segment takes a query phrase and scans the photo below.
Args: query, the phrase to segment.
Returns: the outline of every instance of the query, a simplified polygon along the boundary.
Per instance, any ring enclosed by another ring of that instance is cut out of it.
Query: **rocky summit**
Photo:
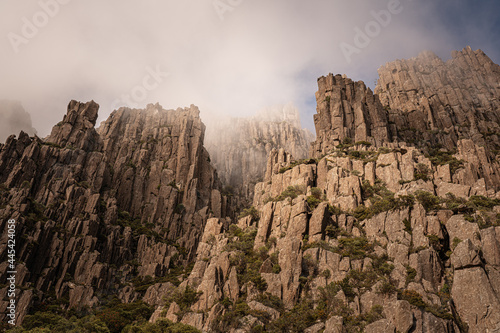
[[[333,73],[318,80],[315,142],[306,147],[313,138],[302,130],[295,114],[289,111],[262,118],[235,120],[230,131],[220,125],[204,148],[205,127],[195,106],[171,111],[150,103],[144,110],[123,108],[117,110],[96,130],[98,104],[70,101],[65,117],[45,140],[22,133],[0,145],[0,208],[2,235],[0,272],[3,284],[7,277],[7,220],[16,219],[16,302],[20,333],[43,327],[54,332],[395,332],[500,332],[500,202],[499,125],[500,69],[481,50],[463,49],[446,62],[427,51],[412,59],[395,61],[380,68],[378,84],[374,92],[364,84]],[[2,317],[7,309],[7,283],[0,288]]]

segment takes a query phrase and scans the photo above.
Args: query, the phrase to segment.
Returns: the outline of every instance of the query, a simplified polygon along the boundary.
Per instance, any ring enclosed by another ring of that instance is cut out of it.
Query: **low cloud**
[[[20,102],[16,101],[4,100],[0,100],[0,143],[4,143],[8,136],[15,133],[16,135],[23,131],[31,136],[38,133],[32,126],[32,122],[31,119],[30,114],[25,111]]]
[[[454,23],[441,19],[446,6],[462,12],[469,11],[465,1],[444,1],[437,5],[429,0],[420,1],[400,0],[401,13],[392,16],[391,21],[348,61],[340,46],[343,42],[353,45],[357,27],[362,30],[374,19],[373,13],[387,9],[391,0],[355,1],[293,0],[219,0],[232,8],[221,13],[211,0],[193,0],[173,1],[147,0],[143,1],[53,0],[26,1],[5,0],[0,3],[2,23],[0,49],[0,98],[21,100],[32,116],[34,125],[42,136],[47,135],[54,124],[61,120],[69,100],[94,100],[100,104],[100,120],[104,120],[117,105],[117,100],[126,104],[122,97],[143,86],[148,70],[159,68],[168,75],[132,102],[142,107],[151,102],[160,102],[164,108],[175,108],[195,104],[199,106],[205,119],[215,115],[248,116],[267,106],[292,102],[300,109],[303,124],[313,130],[312,116],[315,112],[316,77],[330,73],[344,73],[356,80],[362,79],[371,87],[377,77],[376,69],[387,61],[415,56],[423,49],[429,49],[446,58],[450,52],[471,43],[473,48],[483,48],[494,60],[498,60],[498,46],[494,46],[493,20],[485,22],[478,17],[468,15],[470,22],[482,22],[464,36],[454,34]],[[25,36],[28,24],[33,24],[38,32]],[[12,43],[13,34],[25,38],[26,43]]]

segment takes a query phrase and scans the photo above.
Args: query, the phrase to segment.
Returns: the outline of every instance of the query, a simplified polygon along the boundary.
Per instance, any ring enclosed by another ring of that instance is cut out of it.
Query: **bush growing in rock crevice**
[[[405,300],[424,311],[432,313],[435,316],[447,320],[452,320],[454,319],[447,306],[448,305],[444,305],[438,306],[440,305],[427,304],[419,293],[413,290],[399,290],[397,295],[399,300]]]
[[[311,195],[307,197],[306,202],[307,200],[308,207],[312,210],[314,210],[321,202],[326,200],[326,197],[321,189],[316,187],[312,187],[314,188],[311,188]]]
[[[261,276],[259,271],[264,261],[269,257],[267,253],[268,248],[264,247],[261,251],[256,251],[253,249],[257,230],[254,228],[249,228],[243,231],[235,225],[231,225],[229,230],[230,238],[238,237],[238,240],[231,240],[226,246],[226,250],[235,252],[230,256],[230,264],[236,267],[237,275],[239,284],[242,285],[248,282],[252,282],[258,290],[263,291],[267,288],[267,283]]]
[[[414,180],[419,180],[428,181],[431,173],[431,171],[428,166],[422,163],[418,163],[415,168],[414,176]]]
[[[289,170],[293,169],[295,167],[302,164],[315,164],[317,163],[316,159],[301,159],[303,160],[294,161],[288,166],[284,167],[279,169],[279,173],[284,173]]]
[[[362,187],[362,193],[364,200],[370,200],[371,206],[367,207],[364,205],[359,205],[353,212],[354,217],[361,221],[372,217],[383,212],[413,206],[415,199],[413,195],[405,195],[397,197],[382,184],[379,182],[372,186],[368,181],[364,181]]]
[[[419,190],[415,192],[415,196],[417,200],[424,208],[427,211],[435,210],[440,209],[440,205],[441,201],[440,198],[427,191],[425,191]]]
[[[239,214],[238,219],[240,219],[249,216],[250,216],[253,218],[251,219],[255,221],[259,220],[260,216],[259,211],[253,206],[250,207],[242,210],[243,211]]]
[[[187,285],[184,290],[178,290],[168,295],[164,298],[165,304],[164,310],[168,310],[169,306],[174,302],[179,306],[180,310],[181,311],[177,314],[181,319],[185,313],[189,312],[192,305],[196,303],[202,294],[202,292],[198,292],[194,289]]]
[[[452,151],[443,151],[438,148],[431,148],[426,156],[431,162],[435,166],[440,166],[448,164],[450,165],[450,171],[451,175],[454,175],[456,171],[463,167],[463,161],[456,159],[453,155],[456,153]]]
[[[305,190],[303,186],[296,185],[294,186],[289,186],[278,196],[273,198],[269,197],[264,200],[264,204],[265,204],[271,201],[275,202],[282,201],[288,198],[292,200],[296,198],[300,195],[305,193]]]

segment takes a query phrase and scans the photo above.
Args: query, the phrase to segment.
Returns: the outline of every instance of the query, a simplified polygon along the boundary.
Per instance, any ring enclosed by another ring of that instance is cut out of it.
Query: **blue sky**
[[[122,0],[33,0],[29,1],[3,0],[0,4],[1,34],[0,45],[0,99],[19,99],[32,115],[34,126],[42,137],[47,135],[54,124],[61,120],[70,99],[85,101],[93,99],[100,104],[100,122],[121,105],[143,107],[148,103],[160,102],[164,108],[176,108],[194,104],[200,107],[205,123],[216,117],[251,115],[265,107],[292,102],[299,108],[304,126],[312,130],[316,104],[314,98],[317,78],[328,73],[344,74],[373,88],[379,66],[396,59],[415,57],[422,50],[432,50],[446,61],[452,50],[459,50],[469,45],[474,49],[481,49],[496,62],[500,62],[499,28],[500,5],[497,1],[431,0],[400,0],[394,12],[374,34],[369,43],[347,59],[340,45],[355,45],[356,29],[363,30],[375,22],[374,14],[386,13],[398,0],[241,0],[146,0],[142,1]]]
[[[391,51],[387,52],[367,49],[367,57],[374,56],[379,60],[378,65],[364,71],[354,71],[350,74],[342,71],[342,64],[332,63],[332,72],[336,74],[346,74],[357,80],[362,80],[373,89],[378,78],[377,70],[378,66],[396,59],[409,58],[418,55],[417,47],[421,50],[431,50],[445,61],[451,58],[451,51],[460,50],[467,46],[471,46],[474,50],[481,49],[496,63],[500,63],[500,2],[495,0],[478,1],[460,0],[444,0],[431,2],[426,0],[418,2],[414,1],[413,5],[425,7],[419,10],[412,6],[415,16],[407,22],[407,27],[412,27],[417,31],[421,31],[425,38],[413,44],[413,40],[406,40],[404,35],[390,43],[383,44]],[[307,100],[305,108],[310,111],[316,107],[316,101],[313,93]],[[363,59],[359,65],[365,68],[364,63],[373,64],[373,61]],[[310,128],[314,124],[306,117],[303,121]],[[314,73],[307,78],[310,80],[320,73]]]

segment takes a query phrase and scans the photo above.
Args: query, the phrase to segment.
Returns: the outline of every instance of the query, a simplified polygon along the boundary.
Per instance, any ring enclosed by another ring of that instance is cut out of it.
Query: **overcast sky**
[[[292,102],[300,109],[303,126],[313,129],[312,116],[315,112],[316,78],[329,73],[345,74],[372,87],[377,77],[377,68],[388,61],[415,56],[424,49],[431,50],[446,60],[452,51],[469,45],[474,49],[481,48],[496,64],[500,62],[499,0],[476,1],[450,0],[433,1],[425,0],[391,0],[140,0],[42,0],[38,1],[0,0],[0,99],[18,99],[32,116],[34,126],[42,137],[49,134],[51,127],[61,120],[71,99],[86,101],[93,99],[101,105],[99,121],[104,120],[113,109],[123,105],[144,107],[147,103],[158,102],[165,108],[176,108],[194,104],[199,106],[205,119],[214,114],[238,116],[250,115],[263,107]],[[369,31],[368,41],[356,37],[360,31]]]

